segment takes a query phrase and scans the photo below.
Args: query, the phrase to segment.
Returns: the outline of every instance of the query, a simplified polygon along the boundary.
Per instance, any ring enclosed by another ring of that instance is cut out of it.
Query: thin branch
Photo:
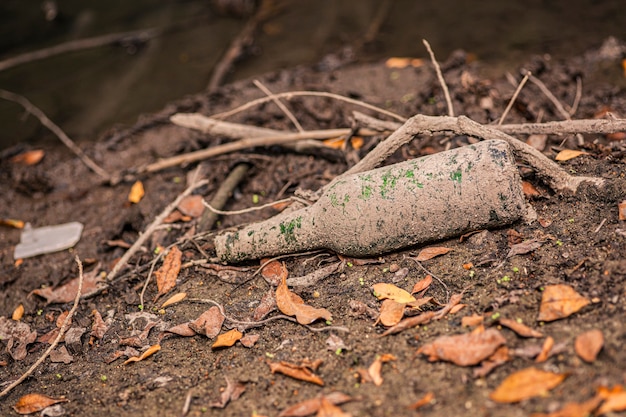
[[[53,122],[38,108],[32,104],[29,100],[22,96],[2,89],[0,89],[0,98],[20,104],[25,110],[37,118],[40,122],[57,136],[61,142],[79,157],[85,165],[95,173],[107,181],[111,178],[109,174],[86,155],[81,148],[76,145],[65,133],[62,129]]]
[[[576,78],[576,92],[573,103],[569,112],[570,116],[573,116],[576,112],[578,108],[580,101],[582,97],[582,79],[579,75]]]
[[[237,186],[245,177],[250,169],[250,165],[245,163],[240,163],[234,167],[227,177],[222,183],[213,197],[210,205],[203,200],[202,201],[205,206],[223,208]],[[202,215],[198,225],[198,232],[204,232],[212,229],[218,217],[218,213],[207,209]]]
[[[284,199],[271,202],[265,204],[260,206],[255,206],[240,210],[236,210],[228,211],[220,210],[216,208],[211,204],[203,200],[202,203],[204,206],[212,212],[219,215],[236,215],[243,214],[256,211],[275,206],[275,205],[285,203],[296,201],[303,203],[305,203],[304,200],[294,197],[290,197]]]
[[[422,41],[426,48],[429,54],[436,71],[437,77],[441,85],[444,94],[448,109],[448,114],[450,117],[454,117],[454,111],[451,99],[447,85],[444,79],[442,74],[441,69],[436,59],[433,51],[428,41],[424,39]]]
[[[63,321],[58,334],[52,343],[39,359],[19,378],[4,389],[0,394],[0,398],[1,398],[8,394],[11,390],[17,386],[33,373],[37,367],[41,364],[56,347],[63,337],[68,329],[70,322],[78,307],[81,296],[82,289],[84,278],[82,263],[77,255],[75,255],[75,260],[77,264],[79,272],[79,278],[78,289],[74,300],[74,304]]]
[[[287,116],[299,132],[305,131],[301,125],[293,114],[278,98],[274,98],[273,102],[277,105],[282,112]],[[254,85],[267,95],[269,98],[274,94],[270,90],[259,81],[257,80],[253,80]]]
[[[501,126],[504,120],[508,114],[513,105],[522,89],[528,80],[531,75],[532,75],[530,71],[527,71],[525,75],[519,84],[514,93],[512,97],[499,120],[497,124],[499,126]]]

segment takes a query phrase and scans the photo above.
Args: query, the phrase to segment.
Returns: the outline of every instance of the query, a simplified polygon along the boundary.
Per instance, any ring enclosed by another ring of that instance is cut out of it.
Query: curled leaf
[[[291,316],[295,316],[299,324],[309,324],[320,318],[327,320],[332,320],[332,316],[329,311],[323,308],[317,308],[304,304],[304,301],[297,294],[290,292],[287,286],[286,281],[288,273],[284,264],[282,264],[281,283],[276,290],[276,302],[279,309],[282,313]]]
[[[385,299],[390,299],[395,301],[399,303],[408,303],[417,300],[411,294],[404,290],[392,284],[388,283],[377,283],[372,286],[373,291],[375,296],[380,300]]]
[[[124,365],[134,362],[141,361],[151,356],[155,353],[159,351],[162,347],[158,344],[151,346],[139,356],[136,356],[128,358],[124,363]]]
[[[567,317],[588,305],[590,301],[576,292],[571,286],[563,284],[546,286],[543,293],[541,302],[539,315],[537,321],[551,321]]]
[[[429,247],[421,250],[415,260],[422,262],[447,253],[451,251],[451,248],[441,247]]]
[[[282,361],[280,362],[268,362],[270,369],[271,373],[280,373],[289,377],[318,385],[323,386],[324,384],[323,380],[310,369],[306,366],[301,365],[297,365]]]
[[[22,414],[29,414],[37,412],[43,410],[43,409],[55,404],[69,401],[68,399],[62,398],[54,398],[41,394],[28,394],[21,397],[18,401],[13,408],[17,413]]]
[[[544,394],[557,386],[566,378],[567,374],[559,374],[541,370],[530,367],[514,373],[508,376],[489,396],[493,401],[501,403],[513,403]]]
[[[417,352],[419,354],[427,355],[430,361],[442,360],[452,362],[460,366],[465,366],[476,365],[493,354],[497,348],[506,343],[506,341],[499,331],[492,328],[483,331],[479,328],[470,333],[452,336],[441,336],[434,341],[419,348]]]
[[[219,335],[214,343],[211,347],[215,349],[222,347],[231,347],[239,340],[243,337],[242,333],[236,329],[232,329],[225,333]]]

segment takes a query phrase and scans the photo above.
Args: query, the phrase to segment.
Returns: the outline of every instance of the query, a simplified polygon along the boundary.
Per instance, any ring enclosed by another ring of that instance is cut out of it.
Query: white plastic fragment
[[[37,228],[32,228],[28,222],[23,229],[20,239],[20,243],[16,246],[14,253],[14,259],[26,258],[59,251],[73,247],[80,239],[83,228],[83,224],[78,222],[72,222],[64,224]]]

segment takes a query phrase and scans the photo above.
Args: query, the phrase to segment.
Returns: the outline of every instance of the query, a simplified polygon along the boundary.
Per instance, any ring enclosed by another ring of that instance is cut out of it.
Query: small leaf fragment
[[[508,319],[504,318],[500,318],[498,321],[501,325],[506,327],[513,331],[518,335],[523,337],[532,338],[539,338],[544,337],[542,333],[531,328],[515,320]]]
[[[184,215],[193,218],[199,217],[203,214],[205,207],[203,204],[203,197],[200,195],[189,195],[182,199],[182,200],[177,207],[180,212]]]
[[[577,336],[575,340],[575,350],[580,358],[589,363],[593,363],[604,344],[604,339],[602,331],[595,329],[583,333]]]
[[[618,217],[620,221],[626,220],[626,200],[622,201],[623,202],[618,203]]]
[[[430,362],[439,360],[448,361],[460,366],[467,366],[476,365],[493,354],[497,348],[506,343],[506,340],[498,330],[493,328],[485,330],[479,328],[469,333],[451,336],[441,336],[434,341],[419,348],[417,352],[419,354],[427,355]]]
[[[141,361],[151,356],[155,353],[159,351],[162,347],[158,344],[156,344],[151,346],[139,356],[136,356],[128,358],[124,363],[124,365],[134,362]]]
[[[416,283],[411,291],[411,295],[422,291],[428,288],[429,288],[432,283],[432,276],[429,274],[424,278]]]
[[[435,394],[431,391],[425,394],[418,400],[412,404],[407,407],[412,410],[416,410],[424,406],[430,404],[435,398]]]
[[[144,196],[145,194],[144,188],[142,182],[138,180],[132,186],[130,191],[128,195],[128,201],[131,203],[136,204],[140,202]]]
[[[308,367],[301,365],[297,365],[287,362],[282,361],[280,362],[268,362],[270,369],[271,373],[280,373],[289,377],[318,385],[323,386],[324,384],[323,380],[310,369]]]
[[[532,367],[521,370],[510,375],[489,395],[490,399],[496,402],[503,403],[513,403],[541,395],[554,388],[560,384],[566,378],[567,374],[559,374],[541,370]]]
[[[324,319],[328,321],[332,320],[332,316],[330,312],[323,308],[316,308],[306,304],[304,302],[297,294],[290,292],[287,286],[286,281],[288,273],[284,264],[282,264],[281,283],[276,290],[276,302],[279,310],[283,313],[289,316],[295,316],[299,324],[309,324],[319,319]]]
[[[189,327],[197,333],[204,335],[211,339],[217,336],[220,331],[225,318],[217,306],[213,306],[203,313],[193,322],[189,323]]]
[[[427,247],[429,248],[422,249],[417,256],[416,260],[421,262],[424,261],[429,260],[437,256],[446,254],[452,250],[446,247]]]
[[[161,307],[162,308],[175,304],[185,299],[187,294],[185,292],[181,292],[173,295],[164,302]]]
[[[14,156],[10,158],[10,162],[24,165],[29,166],[35,165],[39,163],[43,158],[45,156],[45,152],[42,150],[31,150],[19,154]]]
[[[232,329],[225,333],[218,335],[216,340],[211,347],[215,349],[222,347],[231,347],[239,340],[243,337],[242,333],[236,329]]]
[[[407,303],[411,302],[416,301],[415,297],[406,291],[398,287],[393,284],[387,283],[377,283],[372,286],[373,291],[375,296],[380,300],[385,299],[390,299],[395,301],[399,303]]]
[[[29,414],[37,412],[42,410],[45,408],[58,403],[64,402],[68,402],[70,400],[63,398],[54,398],[41,394],[28,394],[21,397],[18,401],[13,407],[15,411],[19,414]]]
[[[540,306],[540,312],[537,321],[552,321],[570,316],[584,307],[591,303],[590,301],[576,292],[571,286],[564,284],[548,285],[544,289]]]
[[[14,310],[12,314],[12,320],[17,321],[21,320],[24,314],[25,310],[23,304],[20,303]]]
[[[154,273],[156,277],[158,292],[158,297],[165,294],[175,287],[177,278],[181,268],[182,252],[175,246],[173,246],[165,258],[162,266]]]
[[[566,161],[577,157],[583,155],[589,155],[589,153],[583,151],[566,149],[561,151],[556,155],[555,160],[558,161]]]

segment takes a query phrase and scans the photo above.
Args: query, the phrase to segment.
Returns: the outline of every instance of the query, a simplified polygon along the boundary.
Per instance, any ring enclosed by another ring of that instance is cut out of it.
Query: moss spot
[[[462,179],[462,171],[459,169],[457,169],[457,170],[451,173],[450,176],[451,179],[456,182],[461,183]]]
[[[295,229],[301,229],[302,217],[298,217],[286,223],[282,222],[280,224],[280,232],[283,236],[286,242],[292,243],[297,241],[295,234]]]
[[[372,194],[372,190],[371,186],[367,185],[363,185],[361,188],[361,193],[359,197],[360,199],[365,200],[369,199],[370,198]]]

